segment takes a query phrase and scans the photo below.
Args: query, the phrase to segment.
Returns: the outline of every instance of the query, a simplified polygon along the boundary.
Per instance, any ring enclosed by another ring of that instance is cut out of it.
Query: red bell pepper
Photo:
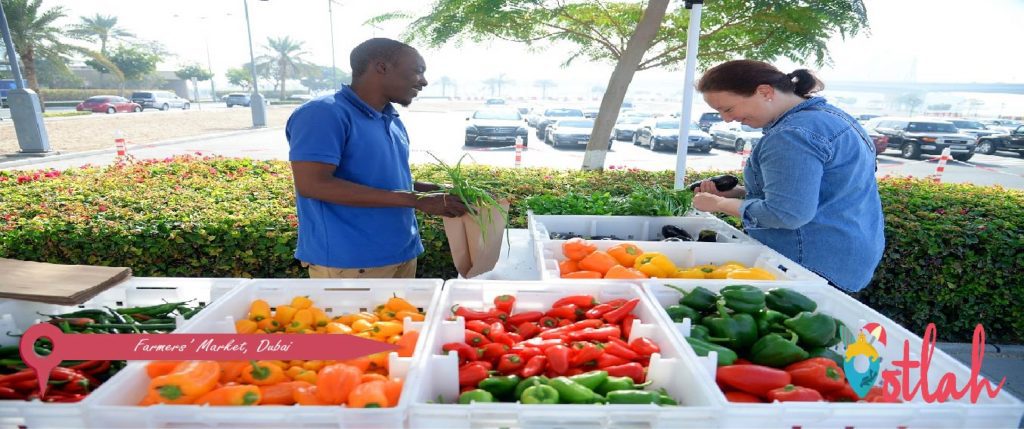
[[[569,369],[572,350],[567,346],[558,344],[560,345],[554,345],[544,350],[545,355],[548,359],[549,366],[551,370],[559,375],[564,374]]]
[[[540,355],[544,355],[544,351],[540,348],[526,345],[525,346],[523,342],[514,346],[510,349],[508,353],[513,353],[521,357],[525,361],[527,361],[533,357]]]
[[[508,336],[508,335],[503,324],[499,322],[495,322],[490,325],[488,338],[493,342],[498,342],[512,346],[517,342]]]
[[[543,329],[553,329],[558,327],[558,319],[553,317],[548,316],[544,316],[538,321],[538,325]]]
[[[547,367],[547,357],[542,354],[530,357],[520,371],[519,375],[524,379],[532,376],[539,375]]]
[[[591,361],[595,361],[603,352],[603,350],[592,343],[588,342],[575,342],[573,345],[573,353],[569,364],[574,367],[581,366]]]
[[[903,403],[899,398],[886,399],[883,387],[879,386],[875,386],[870,389],[868,393],[864,398],[865,402],[880,403]]]
[[[831,359],[821,357],[817,357],[794,363],[786,367],[785,371],[791,375],[792,379],[792,384],[813,389],[821,393],[825,393],[836,390],[842,389],[846,384],[845,372]]]
[[[785,387],[791,383],[791,376],[786,372],[782,370],[764,366],[752,364],[748,365],[732,365],[717,367],[716,380],[719,384],[731,389],[739,390],[765,398],[768,392],[774,389]]]
[[[821,393],[816,390],[800,386],[795,386],[790,384],[783,387],[773,389],[767,392],[766,399],[770,401],[786,402],[791,401],[814,402],[823,400]]]
[[[519,356],[513,353],[509,353],[501,356],[498,361],[497,370],[503,374],[508,374],[515,373],[527,363]]]
[[[622,376],[630,377],[636,384],[640,384],[645,381],[646,373],[646,369],[641,364],[634,362],[624,364],[602,368],[607,371],[609,376],[624,377]]]
[[[860,398],[852,388],[849,383],[844,383],[843,387],[839,389],[824,393],[823,395],[828,402],[857,402]]]
[[[494,362],[503,355],[507,353],[511,350],[511,347],[502,343],[492,343],[484,345],[481,349],[481,359]]]
[[[654,353],[660,353],[660,347],[651,340],[645,337],[638,337],[629,343],[629,348],[635,352],[636,352],[639,357],[649,357]]]
[[[449,352],[453,350],[457,352],[460,364],[479,359],[480,353],[474,348],[465,343],[457,342],[442,344],[442,351],[447,354]]]
[[[490,324],[485,322],[482,320],[469,320],[465,322],[465,328],[481,334],[485,336],[488,336],[490,332]]]
[[[477,386],[479,382],[485,379],[489,376],[489,368],[487,368],[479,362],[471,362],[464,365],[459,368],[459,386]]]
[[[536,322],[523,322],[516,326],[516,331],[522,338],[527,339],[532,338],[540,333],[541,329]]]
[[[491,342],[488,338],[481,334],[477,332],[470,330],[466,329],[464,342],[472,347],[481,347]]]
[[[628,301],[624,304],[616,309],[603,314],[602,318],[610,323],[618,323],[635,309],[639,302],[639,298],[635,298]]]
[[[591,295],[574,295],[561,298],[554,302],[551,307],[554,308],[570,305],[574,305],[579,308],[585,309],[589,309],[599,304],[598,301]]]
[[[495,297],[493,301],[495,307],[498,311],[503,312],[507,314],[511,314],[516,300],[515,296],[504,294]]]
[[[528,312],[523,312],[512,315],[507,319],[507,324],[514,326],[518,326],[525,322],[536,322],[541,319],[544,315],[544,313],[540,311],[526,311]]]
[[[740,391],[730,391],[725,393],[725,397],[729,402],[740,403],[763,403],[764,401],[757,396],[752,394]]]

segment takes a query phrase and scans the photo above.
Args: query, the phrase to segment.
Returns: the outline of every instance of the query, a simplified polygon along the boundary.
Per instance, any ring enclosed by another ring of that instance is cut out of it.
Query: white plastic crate
[[[720,243],[758,243],[754,239],[718,218],[709,215],[701,216],[664,217],[652,216],[613,216],[591,215],[534,215],[531,211],[528,215],[528,226],[534,239],[540,241],[551,240],[550,234],[554,232],[573,234],[589,237],[596,236],[615,237],[611,240],[631,241],[636,242],[661,241],[664,237],[661,231],[663,226],[672,225],[681,228],[696,240],[702,230],[716,231],[716,241]]]
[[[910,428],[1016,428],[1024,415],[1024,405],[1005,389],[991,400],[984,392],[975,405],[969,402],[969,394],[960,401],[926,404],[919,393],[913,402],[897,404],[864,403],[790,402],[766,404],[748,404],[728,403],[719,389],[714,389],[726,405],[722,415],[722,427],[731,428],[761,427],[768,428]],[[888,339],[886,347],[876,343],[876,349],[883,360],[881,370],[896,368],[885,364],[903,358],[903,343],[908,339],[911,359],[920,361],[922,339],[869,307],[832,287],[815,283],[796,282],[790,283],[778,282],[774,284],[756,284],[765,291],[778,287],[790,288],[805,295],[817,303],[817,310],[841,321],[854,332],[867,323],[876,322],[886,330]],[[961,389],[970,378],[972,370],[936,347],[928,370],[929,390],[933,392],[943,374],[952,373],[957,376],[957,388]],[[644,285],[649,296],[664,307],[678,303],[681,293],[661,285],[668,284],[689,290],[698,286],[717,292],[725,285],[703,283],[699,280],[676,279],[667,281],[648,280]],[[714,355],[701,358],[713,379],[716,367]],[[689,319],[672,332],[682,339],[689,334]],[[911,386],[917,385],[920,377],[914,370],[909,381]],[[989,380],[993,387],[998,384],[998,380]],[[842,354],[844,350],[840,344],[838,351]],[[881,377],[875,382],[881,386]]]
[[[692,352],[686,353],[679,337],[672,334],[673,329],[661,310],[634,283],[593,281],[570,285],[547,282],[515,282],[452,280],[446,283],[439,304],[442,312],[427,316],[431,327],[425,341],[422,359],[418,359],[409,383],[414,385],[409,414],[410,428],[481,428],[488,427],[531,428],[631,428],[636,427],[657,428],[714,427],[724,399],[714,392],[716,388]],[[442,311],[456,304],[477,310],[491,306],[494,298],[502,293],[516,296],[514,313],[549,309],[558,298],[576,294],[591,294],[601,301],[618,298],[642,298],[634,312],[638,317],[631,330],[631,338],[648,337],[659,345],[661,353],[652,356],[647,376],[654,383],[646,389],[664,388],[681,403],[681,407],[648,405],[524,405],[517,403],[478,403],[462,405],[456,403],[459,392],[458,379],[458,360],[455,354],[442,354],[442,344],[464,340],[465,319],[447,320],[450,314]]]
[[[376,409],[349,409],[339,406],[296,406],[216,407],[189,405],[158,405],[145,407],[135,406],[143,397],[150,381],[145,370],[145,362],[135,362],[120,372],[99,390],[84,401],[89,426],[95,428],[224,427],[243,428],[266,427],[394,428],[404,427],[411,386],[408,382],[404,385],[400,402],[396,407]],[[376,305],[383,304],[394,294],[425,310],[428,318],[436,311],[443,281],[428,279],[262,279],[249,281],[215,302],[178,331],[186,333],[235,333],[235,321],[246,316],[253,300],[263,299],[273,306],[289,303],[294,296],[305,295],[332,317],[356,311],[372,311]],[[422,353],[425,337],[430,334],[428,324],[405,319],[405,330],[418,330],[421,334],[412,357],[403,358],[392,352],[389,357],[389,371],[392,376],[406,378],[415,357]]]
[[[85,309],[119,308],[156,305],[167,302],[192,301],[190,305],[199,303],[208,304],[244,281],[244,279],[220,278],[144,278],[134,277],[116,285],[78,306],[66,306],[11,299],[0,299],[0,334],[0,345],[16,345],[20,338],[6,335],[21,333],[33,325],[49,318],[39,314],[60,314]],[[22,425],[32,428],[71,427],[84,427],[83,403],[46,403],[39,401],[26,401],[4,400],[0,402],[0,427],[15,427]]]
[[[759,267],[773,273],[778,281],[800,281],[827,284],[826,280],[764,245],[758,244],[690,242],[651,242],[635,243],[645,252],[660,252],[667,256],[680,268],[690,267],[705,264],[719,264],[729,261],[739,262],[749,267]],[[558,262],[565,259],[561,245],[567,240],[551,240],[545,241],[535,240],[535,252],[542,279],[560,279]],[[600,251],[628,241],[602,240],[593,240],[588,243],[595,245]],[[708,280],[699,280],[707,284],[733,284],[738,280]],[[756,280],[743,280],[744,283],[763,283],[774,281]]]

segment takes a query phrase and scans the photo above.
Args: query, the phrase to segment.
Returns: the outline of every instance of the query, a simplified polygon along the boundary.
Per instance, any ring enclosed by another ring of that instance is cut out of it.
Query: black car
[[[888,147],[899,149],[903,157],[909,159],[919,159],[922,153],[933,154],[940,154],[944,149],[949,148],[954,159],[961,161],[967,161],[973,156],[976,147],[974,136],[963,134],[950,122],[943,120],[931,118],[876,118],[871,121],[878,121],[873,130],[888,137]]]
[[[472,116],[468,117],[465,132],[465,146],[471,146],[489,144],[495,144],[510,145],[515,144],[517,138],[521,138],[524,146],[528,145],[528,132],[522,116],[516,108],[495,108],[493,109],[485,109],[474,112]]]
[[[569,108],[554,108],[550,109],[546,109],[536,122],[536,135],[543,141],[547,141],[547,129],[549,125],[558,120],[565,118],[577,118],[584,119],[585,117],[583,111],[579,109]]]
[[[978,141],[977,147],[977,152],[985,154],[992,154],[999,150],[1013,151],[1017,152],[1020,156],[1024,157],[1024,126],[1018,126],[1014,131],[1009,134],[1004,134],[981,137]]]
[[[697,121],[699,127],[703,132],[708,132],[711,125],[715,123],[724,121],[723,120],[718,112],[707,112],[701,114]]]

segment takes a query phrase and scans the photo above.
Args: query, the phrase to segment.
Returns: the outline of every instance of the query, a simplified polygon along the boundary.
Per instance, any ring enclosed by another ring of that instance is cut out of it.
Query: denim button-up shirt
[[[744,228],[749,235],[847,291],[859,291],[868,284],[881,258],[884,247],[884,222],[875,174],[875,153],[873,145],[865,130],[849,115],[817,96],[799,104],[765,127],[763,137],[754,147],[743,173],[747,195],[740,207]]]

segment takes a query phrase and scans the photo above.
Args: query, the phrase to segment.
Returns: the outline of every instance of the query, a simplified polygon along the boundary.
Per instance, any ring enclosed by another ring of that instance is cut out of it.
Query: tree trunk
[[[29,89],[33,90],[39,98],[41,111],[45,112],[44,98],[40,91],[38,84],[36,67],[34,61],[34,51],[33,46],[29,44],[25,50],[19,55],[25,80],[27,80]]]
[[[658,32],[666,12],[669,0],[650,0],[646,9],[634,33],[631,37],[610,78],[599,109],[594,128],[587,146],[582,168],[586,170],[599,170],[603,168],[608,149],[609,139],[626,92],[645,52],[647,51]]]

